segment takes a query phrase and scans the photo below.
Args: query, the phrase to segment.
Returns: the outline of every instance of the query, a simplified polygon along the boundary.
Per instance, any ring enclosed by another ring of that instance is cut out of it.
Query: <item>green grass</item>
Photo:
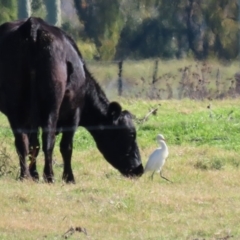
[[[88,233],[88,237],[78,231],[72,234],[69,239],[164,239],[218,239],[233,235],[232,239],[240,239],[240,197],[239,164],[240,144],[239,140],[240,116],[240,100],[211,101],[212,112],[207,108],[209,101],[171,100],[167,101],[151,101],[117,98],[122,103],[123,107],[129,109],[138,119],[144,117],[150,109],[161,103],[156,115],[150,115],[149,120],[141,124],[136,124],[138,132],[138,141],[144,165],[150,153],[157,146],[155,139],[158,133],[163,133],[169,146],[170,155],[163,169],[163,175],[172,180],[172,184],[162,179],[156,174],[152,182],[147,174],[136,180],[126,179],[108,164],[97,150],[94,142],[89,133],[80,127],[75,135],[73,161],[73,169],[77,184],[68,186],[61,181],[62,170],[60,153],[58,148],[59,136],[57,140],[54,156],[57,163],[54,167],[56,183],[52,185],[45,184],[42,180],[38,183],[28,181],[20,182],[15,180],[17,174],[18,160],[14,148],[12,135],[5,117],[0,114],[0,163],[4,163],[11,170],[0,176],[0,187],[1,197],[0,239],[62,239],[65,232],[71,227],[85,227]],[[38,161],[39,172],[42,173],[43,163],[43,156],[41,152]]]
[[[191,144],[189,145],[196,146],[207,145],[220,147],[224,149],[235,150],[239,150],[240,142],[238,135],[240,124],[240,117],[239,102],[236,100],[216,101],[211,101],[211,110],[208,109],[209,101],[196,102],[188,100],[180,101],[171,100],[173,101],[147,101],[143,102],[139,101],[140,106],[137,105],[132,108],[134,112],[141,112],[136,109],[140,109],[147,114],[150,108],[154,108],[159,102],[161,105],[158,109],[158,113],[156,116],[152,115],[148,121],[138,127],[139,129],[139,136],[143,139],[145,139],[144,145],[147,146],[150,144],[148,137],[156,134],[162,131],[167,137],[169,144],[180,145]],[[138,113],[136,117],[140,118],[145,114],[141,113]]]

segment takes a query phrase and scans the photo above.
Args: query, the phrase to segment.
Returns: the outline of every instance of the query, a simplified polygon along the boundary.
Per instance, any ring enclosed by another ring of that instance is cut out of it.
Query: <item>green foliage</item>
[[[0,15],[0,24],[1,24],[8,21],[16,20],[17,18],[17,0],[0,0],[0,10],[1,8]]]
[[[209,4],[205,9],[206,13],[207,22],[212,31],[216,37],[215,46],[215,50],[218,55],[223,58],[230,59],[236,58],[238,54],[239,50],[238,29],[238,11],[239,7],[235,0],[231,1],[215,1],[211,0]]]
[[[86,35],[89,39],[93,39],[94,43],[96,44],[99,54],[100,59],[104,60],[108,60],[113,58],[115,54],[116,50],[116,46],[118,43],[120,35],[123,25],[122,15],[119,9],[119,0],[101,0],[96,1],[74,0],[75,4],[78,14],[80,20],[84,23],[84,27]]]
[[[223,30],[220,32],[219,37],[221,44],[222,48],[221,53],[221,55],[223,55],[228,59],[233,59],[237,57],[239,53],[238,51],[239,47],[239,40],[238,27],[238,23],[235,21],[231,19],[224,19],[222,22],[222,26]]]
[[[82,54],[83,58],[87,60],[91,60],[95,58],[98,54],[97,48],[96,48],[95,44],[89,41],[85,41],[79,40],[76,42],[78,47]]]
[[[5,147],[0,149],[0,178],[7,175],[11,175],[13,177],[17,177],[17,169],[16,165],[12,162],[11,155],[10,157],[9,153]]]
[[[42,7],[43,1],[44,0],[32,0],[31,6],[33,11],[37,11]]]
[[[166,0],[135,0],[131,1],[123,0],[74,0],[74,5],[84,30],[71,26],[71,23],[64,23],[63,27],[76,38],[82,41],[93,42],[97,50],[97,54],[94,54],[96,59],[106,60],[132,58],[150,58],[154,57],[171,59],[191,56],[200,60],[210,58],[220,58],[226,60],[236,59],[239,54],[239,29],[238,25],[239,15],[239,4],[237,0],[233,0],[229,1],[225,0],[217,1],[219,0],[174,0],[170,1]],[[32,0],[32,15],[46,18],[49,23],[59,26],[61,25],[61,17],[60,0]],[[17,4],[19,8],[19,18],[31,15],[27,3],[31,0],[0,0],[0,23],[12,20],[17,18]]]
[[[116,59],[131,58],[146,58],[153,57],[168,58],[183,57],[193,54],[193,56],[199,59],[205,59],[214,55],[226,59],[232,59],[237,57],[239,51],[238,36],[238,5],[236,0],[230,1],[204,0],[200,1],[196,0],[187,1],[183,0],[179,1],[157,0],[148,1],[144,0],[130,2],[125,0],[100,1],[80,0],[74,0],[80,20],[84,23],[86,35],[89,39],[93,39],[97,47],[101,59],[111,59],[115,56]]]
[[[44,0],[32,0],[31,9],[32,7],[32,16],[38,17],[42,17],[40,18],[45,19],[47,14],[46,7],[44,3]]]

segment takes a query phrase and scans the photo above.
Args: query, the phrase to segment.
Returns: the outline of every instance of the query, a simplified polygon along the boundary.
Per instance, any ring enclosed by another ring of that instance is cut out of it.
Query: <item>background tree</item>
[[[111,59],[114,57],[122,28],[124,24],[122,14],[120,10],[120,0],[74,0],[75,6],[80,20],[84,25],[84,30],[86,37],[93,40],[98,50],[100,58],[106,60]]]
[[[206,28],[207,24],[206,24],[203,12],[203,2],[200,0],[188,0],[188,3],[186,7],[187,15],[186,21],[187,29],[187,35],[190,49],[192,50],[195,56],[199,59],[203,59],[206,55],[206,48],[204,48],[205,41]]]
[[[46,10],[47,8],[47,14],[46,18],[47,22],[48,22],[53,25],[61,27],[61,1],[59,0],[45,0]]]
[[[41,18],[46,19],[46,7],[44,3],[42,2],[45,0],[32,0],[31,9],[32,7],[32,16],[41,17]]]
[[[186,31],[185,14],[183,1],[179,0],[168,1],[158,0],[148,2],[144,0],[138,5],[138,10],[142,13],[140,17],[141,21],[136,24],[131,16],[129,17],[121,35],[121,40],[119,44],[120,49],[125,49],[125,53],[131,54],[135,57],[141,58],[158,57],[170,58],[176,56],[180,50],[184,48]],[[121,54],[122,50],[117,53]]]
[[[229,59],[236,58],[239,53],[239,27],[238,18],[239,6],[236,0],[219,0],[221,1],[210,0],[208,6],[206,13],[208,25],[211,29],[214,34],[215,38],[214,49],[217,56],[222,58]]]
[[[238,27],[238,18],[239,6],[237,0],[174,0],[170,1],[166,0],[138,0],[139,13],[145,7],[144,14],[141,15],[141,21],[138,21],[139,24],[134,24],[133,18],[130,15],[123,29],[118,47],[118,58],[123,53],[128,56],[144,58],[148,57],[161,57],[165,58],[182,57],[191,54],[198,59],[203,59],[212,56],[228,59],[236,58],[239,52]]]
[[[106,60],[130,58],[150,58],[154,57],[163,58],[177,58],[193,56],[198,59],[205,59],[209,57],[214,57],[224,59],[234,59],[238,57],[239,53],[239,10],[240,0],[131,0],[73,0],[62,3],[63,11],[67,9],[69,16],[69,8],[75,15],[75,8],[79,19],[75,21],[63,15],[63,29],[73,35],[75,40],[88,52],[88,56]],[[12,20],[17,19],[17,9],[19,9],[19,18],[29,17],[30,13],[30,1],[32,4],[32,16],[38,16],[57,26],[61,26],[61,0],[0,0],[0,23]]]
[[[1,8],[0,15],[0,23],[1,25],[4,21],[5,22],[17,19],[17,0],[0,0],[0,10]]]

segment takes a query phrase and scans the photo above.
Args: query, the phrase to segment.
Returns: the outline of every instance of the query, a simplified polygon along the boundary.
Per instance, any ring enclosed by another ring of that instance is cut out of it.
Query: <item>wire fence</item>
[[[188,60],[179,60],[161,61],[158,59],[153,60],[137,61],[103,61],[99,62],[91,61],[86,61],[87,65],[108,96],[113,97],[118,96],[135,98],[160,99],[181,99],[186,98],[198,100],[211,99],[235,98],[239,96],[240,92],[240,75],[238,62],[225,64],[213,62],[197,62]]]

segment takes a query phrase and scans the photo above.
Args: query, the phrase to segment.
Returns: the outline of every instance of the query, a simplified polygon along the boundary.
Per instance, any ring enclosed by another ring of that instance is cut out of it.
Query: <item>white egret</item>
[[[165,161],[169,154],[168,147],[165,142],[165,139],[163,135],[162,134],[158,134],[157,137],[157,141],[160,145],[160,147],[154,150],[149,157],[148,161],[146,164],[144,172],[151,171],[153,171],[151,177],[153,180],[153,176],[156,171],[159,172],[161,177],[166,180],[171,182],[171,181],[164,177],[163,177],[161,172],[162,168],[165,163]]]

